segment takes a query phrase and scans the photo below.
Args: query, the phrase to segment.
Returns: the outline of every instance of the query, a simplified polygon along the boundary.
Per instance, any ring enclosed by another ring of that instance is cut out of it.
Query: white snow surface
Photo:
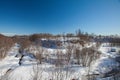
[[[23,57],[23,60],[22,65],[17,64],[19,63],[19,58],[15,57],[16,54],[18,54],[18,50],[19,48],[17,44],[15,46],[11,48],[12,49],[8,52],[8,56],[4,59],[0,61],[0,77],[6,74],[9,69],[13,69],[12,70],[9,74],[9,80],[33,80],[34,76],[34,73],[36,73],[36,68],[38,68],[40,74],[41,72],[41,75],[39,75],[40,80],[47,80],[52,79],[57,80],[55,76],[58,75],[58,71],[61,70],[58,66],[58,68],[55,68],[55,66],[51,64],[47,63],[42,63],[42,65],[38,65],[36,64],[36,60],[31,58],[27,56]],[[117,50],[120,48],[112,47],[107,46],[107,44],[102,44],[99,49],[99,51],[103,54],[101,54],[100,58],[99,58],[95,61],[91,63],[90,72],[90,74],[97,74],[109,72],[111,69],[116,67],[120,65],[116,62],[115,62],[113,58],[117,56],[117,51],[115,52],[110,52],[110,49],[115,48]],[[86,67],[81,67],[77,65],[72,65],[68,66],[68,68],[63,68],[60,74],[63,78],[63,80],[69,80],[74,78],[75,79],[81,80],[82,75],[87,75],[88,73],[88,68]],[[49,54],[55,54],[52,52],[55,52],[54,49],[47,49],[47,52],[49,52]],[[65,70],[69,69],[69,71],[68,72]],[[67,74],[69,77],[64,76]],[[95,43],[92,44],[95,45]],[[65,52],[65,50],[62,51]]]
[[[0,73],[1,75],[0,76],[6,74],[7,70],[12,69],[13,69],[19,66],[18,61],[19,63],[19,58],[15,57],[15,56],[18,52],[18,47],[16,45],[14,48],[13,46],[9,52],[8,51],[8,56],[4,58],[6,59],[1,60],[0,63]]]

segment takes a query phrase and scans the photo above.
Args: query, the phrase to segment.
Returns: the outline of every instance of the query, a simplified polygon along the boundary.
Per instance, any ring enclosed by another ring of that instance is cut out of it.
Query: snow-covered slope
[[[41,65],[37,64],[36,60],[28,56],[24,56],[22,60],[22,64],[20,66],[19,63],[19,57],[15,57],[18,52],[19,47],[16,45],[13,47],[11,49],[8,53],[8,56],[0,62],[0,76],[9,77],[9,80],[34,80],[32,79],[36,77],[35,76],[39,77],[40,80],[48,80],[52,79],[55,80],[59,80],[56,78],[60,77],[63,79],[61,80],[66,80],[75,79],[82,80],[83,75],[87,75],[88,73],[93,74],[102,74],[106,73],[119,66],[119,63],[115,61],[114,57],[118,56],[118,49],[120,48],[112,47],[111,47],[106,44],[102,44],[99,49],[100,52],[102,53],[98,59],[91,63],[91,64],[90,68],[86,67],[81,67],[78,65],[70,65],[62,68],[62,69],[58,67],[55,67],[55,65],[48,63],[43,62]],[[43,54],[51,54],[50,56],[54,58],[54,56],[51,56],[55,53],[55,49],[47,49],[47,52]],[[112,51],[110,50],[114,48],[117,51]],[[65,51],[65,49],[59,49],[62,50],[64,53]],[[3,76],[6,74],[8,74],[8,76]],[[38,74],[39,72],[39,76]],[[95,43],[94,44],[95,46]]]
[[[20,47],[17,47],[17,45],[13,47],[12,47],[10,51],[9,51],[7,56],[3,59],[0,61],[0,75],[1,73],[0,77],[1,76],[7,73],[8,70],[13,69],[19,66],[18,61],[19,63],[19,58],[15,57],[15,56],[18,52],[18,48]]]
[[[120,55],[118,55],[119,48],[117,47],[110,47],[109,44],[102,44],[99,49],[100,52],[102,53],[99,59],[98,59],[91,64],[91,73],[94,74],[101,74],[99,75],[103,74],[101,75],[105,74],[103,75],[107,74],[113,70],[119,70],[118,73],[120,70],[120,69],[118,69],[120,65],[120,63],[115,60],[116,57]],[[99,79],[102,80],[109,80],[109,76],[108,78]],[[113,51],[111,50],[114,49]]]

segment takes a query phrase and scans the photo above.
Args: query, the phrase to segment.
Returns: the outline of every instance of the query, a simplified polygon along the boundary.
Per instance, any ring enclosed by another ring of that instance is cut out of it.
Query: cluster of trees
[[[7,53],[9,50],[14,44],[13,40],[9,37],[3,36],[5,35],[0,34],[0,59],[3,59],[7,54]]]
[[[43,33],[45,34],[39,33],[41,34],[33,34],[29,36],[29,40],[32,41],[34,41],[42,39],[42,38],[49,39],[54,37],[54,35],[47,33]]]
[[[94,46],[88,48],[84,47],[83,48],[80,44],[79,46],[72,44],[69,42],[68,42],[66,47],[65,48],[66,52],[64,52],[58,49],[56,53],[55,51],[56,55],[56,57],[57,57],[55,65],[58,67],[59,66],[63,67],[63,66],[75,64],[79,65],[83,67],[87,67],[90,66],[91,62],[94,61],[99,58],[101,53],[98,51],[97,50],[97,46],[92,47]]]
[[[106,43],[110,43],[111,46],[120,46],[120,36],[116,35],[112,35],[108,36],[98,35],[100,36],[95,36],[94,39],[95,42]]]
[[[84,48],[81,50],[80,50],[76,48],[74,56],[77,61],[77,65],[78,64],[85,67],[90,66],[91,62],[94,61],[99,58],[100,54],[101,53],[91,48]]]

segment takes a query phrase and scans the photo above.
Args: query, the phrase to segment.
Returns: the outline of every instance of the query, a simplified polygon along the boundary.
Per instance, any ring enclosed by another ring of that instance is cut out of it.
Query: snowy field
[[[119,67],[120,66],[119,62],[115,61],[115,58],[118,56],[119,52],[119,47],[110,47],[109,44],[103,43],[103,45],[102,43],[98,49],[99,52],[101,52],[100,57],[95,60],[91,62],[90,66],[88,67],[81,66],[77,64],[69,64],[66,62],[64,62],[64,66],[57,66],[57,68],[55,64],[54,64],[57,57],[57,55],[56,57],[57,51],[62,51],[63,56],[65,53],[66,55],[66,50],[64,49],[60,49],[42,48],[44,49],[44,53],[43,53],[46,58],[42,63],[43,64],[38,64],[38,60],[33,57],[32,57],[29,55],[25,55],[22,59],[20,65],[20,57],[18,56],[16,57],[17,54],[19,54],[19,46],[20,45],[16,44],[12,47],[8,53],[8,54],[5,58],[0,61],[0,80],[73,80],[71,79],[80,80],[85,80],[85,76],[87,75],[98,74],[96,75],[104,74],[109,72],[113,69],[115,69]],[[101,80],[108,80],[112,77],[103,78],[99,77],[96,79]],[[96,45],[95,43],[91,43],[90,45],[85,44],[87,45],[84,47],[88,47],[88,48]],[[64,59],[64,56],[61,57]],[[30,48],[34,48],[33,46]],[[74,61],[72,57],[71,60],[73,60]],[[23,54],[28,54],[26,53],[25,53]],[[34,50],[33,52],[35,52]]]

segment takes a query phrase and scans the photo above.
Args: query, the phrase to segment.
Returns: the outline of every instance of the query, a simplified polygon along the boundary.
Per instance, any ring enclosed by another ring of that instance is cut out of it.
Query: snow
[[[104,54],[113,58],[115,58],[117,56],[119,55],[117,55],[118,51],[119,48],[115,47],[104,46],[105,44],[103,46],[103,43],[99,49],[99,51],[100,51]],[[111,52],[112,48],[113,49],[117,50],[115,52]]]
[[[0,73],[1,75],[0,76],[4,76],[2,75],[6,74],[7,71],[12,68],[13,69],[19,66],[18,61],[19,63],[19,58],[16,58],[15,56],[18,50],[17,51],[18,47],[17,48],[16,46],[12,48],[10,52],[8,52],[8,56],[4,59],[1,61],[0,62]]]
[[[10,78],[8,79],[13,80],[28,80],[32,77],[33,73],[31,69],[32,69],[32,66],[28,65],[30,66],[26,65],[22,65],[24,66],[20,66],[18,67],[9,74],[9,76]]]
[[[95,61],[93,66],[92,64],[92,69],[94,72],[94,74],[101,74],[106,73],[110,71],[114,68],[115,68],[119,66],[119,63],[118,63],[113,59],[106,57],[101,57],[100,59],[96,60],[96,63]]]
[[[101,58],[99,58],[91,63],[90,70],[90,72],[87,71],[89,71],[89,67],[82,67],[78,65],[69,65],[65,67],[62,67],[62,69],[58,67],[55,67],[55,65],[48,63],[43,62],[41,65],[37,64],[37,60],[27,55],[22,58],[22,63],[21,65],[17,64],[19,63],[19,58],[15,57],[18,53],[19,45],[15,44],[15,46],[11,48],[11,49],[8,53],[7,57],[4,59],[0,61],[0,76],[2,76],[6,74],[9,69],[13,69],[12,70],[9,74],[9,80],[32,80],[35,72],[36,74],[37,72],[37,68],[41,74],[39,77],[41,80],[45,80],[52,79],[52,78],[56,80],[58,73],[58,71],[61,71],[59,75],[61,75],[63,77],[62,80],[69,80],[74,78],[75,79],[81,80],[81,79],[83,75],[92,74],[99,74],[106,73],[119,66],[119,63],[114,60],[115,57],[118,56],[117,53],[119,49],[120,48],[115,47],[111,47],[107,44],[103,44],[99,47],[99,51],[102,53],[100,57]],[[59,50],[59,51],[63,51],[64,54],[66,51],[65,49],[58,49],[44,48],[47,51],[43,53],[46,54],[47,54],[53,58],[56,58],[53,55]],[[94,43],[90,43],[90,45],[85,45],[88,47],[94,46],[96,44]],[[111,48],[112,50],[113,48],[117,50],[115,52],[111,52]],[[100,80],[104,80],[106,79],[102,79]]]
[[[112,69],[115,69],[119,67],[120,65],[119,63],[115,61],[115,57],[119,56],[117,54],[117,52],[119,48],[113,47],[111,47],[107,44],[102,44],[99,49],[99,51],[103,52],[102,53],[99,59],[98,59],[91,64],[91,72],[94,74],[102,74],[110,72]],[[114,49],[112,48],[116,49],[116,52],[111,52],[111,49]],[[106,78],[102,79],[99,80],[109,80]]]

